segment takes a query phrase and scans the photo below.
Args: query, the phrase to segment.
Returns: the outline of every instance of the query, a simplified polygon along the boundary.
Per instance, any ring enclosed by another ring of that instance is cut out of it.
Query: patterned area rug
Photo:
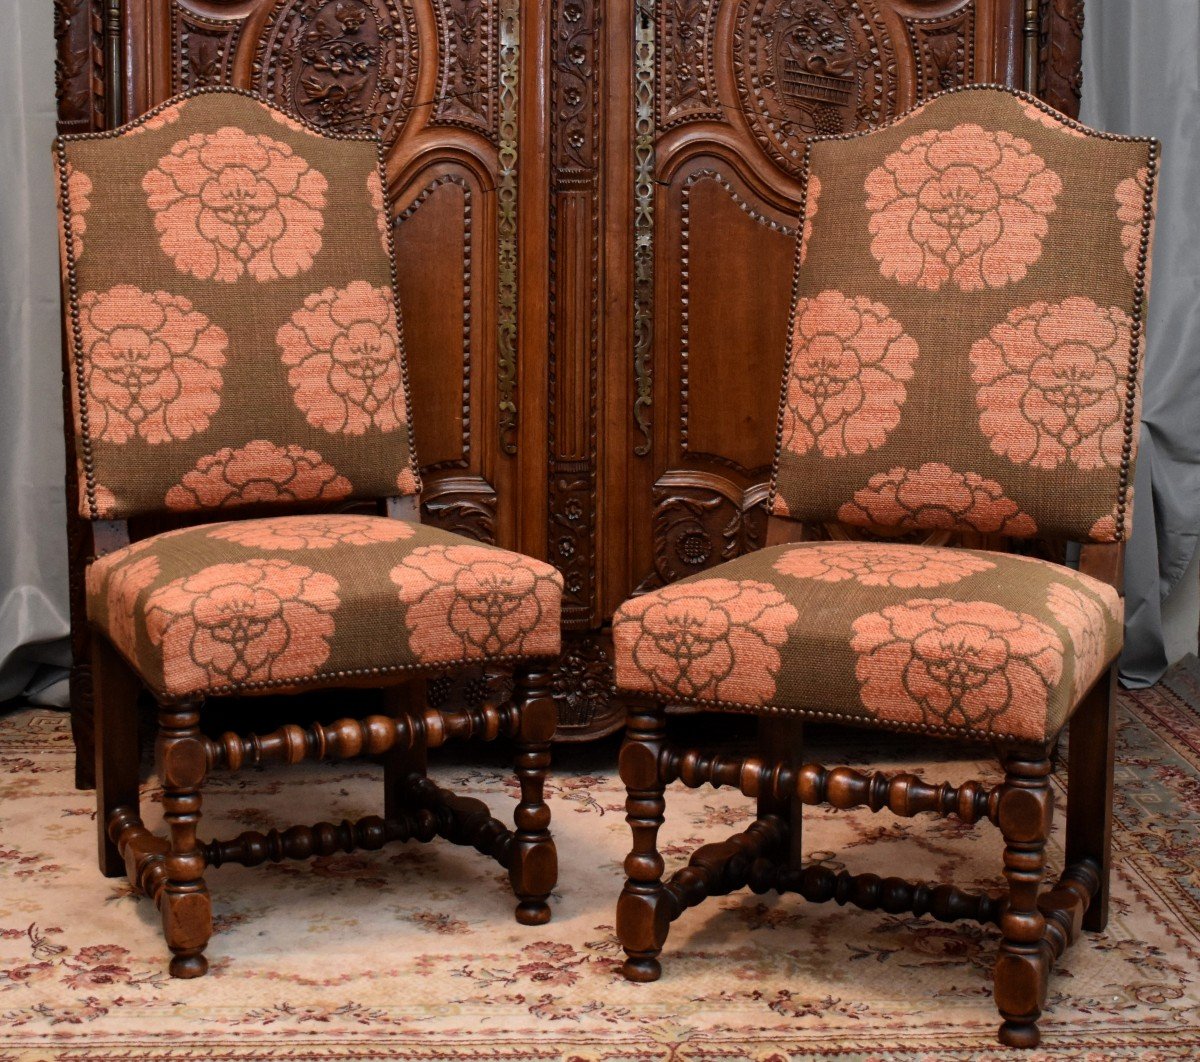
[[[621,980],[612,913],[628,841],[611,744],[564,753],[553,786],[553,808],[564,874],[549,927],[516,926],[502,872],[481,856],[440,843],[249,870],[233,867],[209,873],[217,920],[209,976],[194,982],[171,981],[153,907],[96,871],[91,795],[74,792],[66,719],[44,711],[22,711],[0,718],[0,1062],[105,1062],[459,1060],[618,1062],[784,1062],[795,1059],[999,1058],[990,988],[995,932],[744,894],[709,901],[674,925],[660,983],[634,986]],[[1195,1058],[1200,1041],[1200,681],[1181,672],[1156,688],[1123,696],[1116,839],[1120,862],[1109,931],[1082,940],[1059,965],[1043,1025],[1045,1048],[1021,1058]],[[832,865],[988,886],[998,885],[999,837],[992,828],[810,809],[806,848]],[[205,822],[223,836],[268,825],[305,803],[307,821],[371,814],[380,801],[377,768],[341,764],[234,776],[211,785]],[[931,759],[945,750],[844,732],[816,734],[809,754],[824,761],[924,769],[931,779],[996,778],[990,763]],[[737,831],[753,814],[741,795],[672,788],[664,847],[674,866],[696,845]],[[507,815],[514,788],[498,760],[448,763],[437,771],[443,783],[480,793]]]

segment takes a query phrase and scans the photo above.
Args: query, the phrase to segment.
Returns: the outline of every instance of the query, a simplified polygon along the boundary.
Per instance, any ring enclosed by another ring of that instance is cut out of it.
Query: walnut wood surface
[[[667,741],[665,705],[641,698],[631,701],[620,765],[632,842],[625,864],[626,880],[616,908],[616,934],[626,954],[623,975],[633,982],[657,981],[671,923],[689,908],[735,891],[797,893],[810,903],[832,902],[893,914],[929,915],[945,923],[966,919],[998,925],[1001,935],[995,967],[994,996],[1002,1019],[997,1038],[1008,1047],[1034,1047],[1040,1042],[1039,1021],[1053,964],[1085,929],[1100,931],[1106,921],[1111,844],[1112,756],[1112,674],[1095,684],[1071,725],[1066,866],[1056,883],[1046,888],[1046,851],[1053,815],[1051,746],[998,748],[1005,775],[1002,785],[930,783],[908,773],[890,774],[802,763],[799,731],[767,717],[760,728],[759,753],[749,757],[677,747]],[[1004,841],[1002,867],[1007,887],[1003,892],[972,893],[949,883],[915,883],[898,876],[853,872],[802,858],[800,816],[804,804],[845,809],[863,807],[904,816],[927,814],[998,826]],[[666,812],[665,788],[676,780],[688,786],[731,786],[758,800],[758,816],[743,832],[696,849],[686,865],[665,881],[656,839]]]
[[[544,791],[555,724],[550,675],[543,665],[516,669],[512,700],[475,709],[426,708],[425,679],[407,680],[384,691],[385,714],[304,725],[289,723],[267,734],[204,736],[199,728],[202,701],[159,704],[156,750],[167,836],[156,835],[143,824],[140,811],[137,701],[141,683],[103,635],[93,636],[93,667],[96,678],[96,798],[100,870],[109,877],[125,874],[134,888],[152,899],[159,909],[173,977],[200,977],[208,970],[204,952],[213,929],[206,871],[232,863],[246,866],[380,848],[395,841],[430,841],[437,837],[472,848],[506,868],[517,903],[514,917],[524,925],[540,925],[550,919],[549,897],[557,881],[557,858]],[[244,832],[230,839],[200,839],[203,782],[212,773],[275,764],[290,766],[308,760],[360,757],[384,758],[384,815]],[[512,830],[494,818],[485,802],[441,788],[426,776],[426,752],[451,740],[491,741],[501,737],[516,739],[515,773],[521,790]]]

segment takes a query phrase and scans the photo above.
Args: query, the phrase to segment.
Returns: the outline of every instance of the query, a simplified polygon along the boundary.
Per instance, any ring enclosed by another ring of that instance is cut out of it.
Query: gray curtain
[[[1163,605],[1171,595],[1195,597],[1195,580],[1182,581],[1200,541],[1200,203],[1195,192],[1200,185],[1200,2],[1196,0],[1087,0],[1084,40],[1083,122],[1108,131],[1154,135],[1164,142],[1151,292],[1142,430],[1135,484],[1134,529],[1126,559],[1126,647],[1120,662],[1122,678],[1128,685],[1147,685],[1159,679],[1168,664]],[[1192,607],[1169,610],[1176,623],[1194,622]]]
[[[1128,637],[1122,668],[1127,682],[1142,684],[1156,680],[1166,665],[1163,602],[1171,592],[1195,594],[1195,586],[1178,586],[1200,538],[1200,258],[1200,208],[1192,191],[1200,173],[1200,3],[1196,0],[1086,0],[1084,120],[1105,130],[1155,134],[1165,143],[1151,311],[1144,423],[1136,487],[1135,528],[1127,569]],[[20,695],[62,701],[66,691],[54,684],[67,660],[67,610],[60,393],[56,245],[48,147],[54,133],[52,5],[48,0],[9,0],[0,7],[0,183],[0,246],[5,250],[0,276],[0,479],[5,491],[0,507],[0,701]],[[1189,617],[1187,609],[1167,612]]]
[[[68,628],[57,257],[49,146],[55,127],[53,5],[45,0],[9,0],[0,6],[0,187],[0,248],[4,248],[0,282],[0,509],[0,701],[25,693],[62,701],[66,690],[52,685],[70,659],[65,637]]]

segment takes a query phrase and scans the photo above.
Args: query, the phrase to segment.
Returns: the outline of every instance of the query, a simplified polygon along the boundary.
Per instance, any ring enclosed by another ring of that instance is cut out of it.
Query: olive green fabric
[[[787,372],[782,400],[773,513],[806,522],[829,521],[889,532],[937,528],[972,533],[1116,542],[1130,527],[1149,243],[1152,231],[1157,144],[1090,132],[1030,98],[1001,89],[976,87],[943,94],[879,131],[810,142]]]
[[[222,89],[177,98],[112,134],[59,138],[55,151],[71,387],[84,517],[110,520],[151,512],[200,510],[412,494],[420,490],[411,446],[407,389],[377,140],[327,137],[248,94]]]
[[[1120,651],[1123,605],[1115,588],[1062,566],[1033,558],[983,551],[873,542],[809,542],[764,549],[626,602],[613,621],[617,686],[622,690],[650,694],[664,701],[759,711],[779,709],[817,718],[952,735],[1043,742],[1058,733],[1077,704]]]
[[[157,694],[176,698],[199,694],[270,693],[401,671],[474,662],[557,656],[560,648],[561,575],[548,564],[425,526],[376,516],[334,514],[281,516],[191,527],[154,536],[97,559],[87,570],[88,620],[113,643]]]

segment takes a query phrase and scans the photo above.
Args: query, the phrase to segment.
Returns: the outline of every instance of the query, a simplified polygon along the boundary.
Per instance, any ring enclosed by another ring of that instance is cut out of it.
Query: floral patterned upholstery
[[[1121,646],[1123,605],[1115,588],[1065,567],[1026,557],[981,551],[869,542],[808,542],[765,549],[626,602],[613,619],[617,683],[620,689],[651,694],[666,701],[749,710],[778,709],[813,717],[942,734],[1043,741],[1058,733],[1079,701],[1116,656]]]
[[[811,140],[804,171],[806,190],[772,500],[773,514],[807,522],[831,521],[882,532],[940,529],[1020,537],[1061,536],[1081,541],[1117,541],[1129,533],[1158,144],[1091,132],[1024,95],[995,88],[970,87],[939,96],[877,132]]]
[[[420,490],[411,445],[403,345],[394,287],[378,141],[371,138],[329,137],[245,93],[216,89],[182,97],[111,133],[59,138],[56,153],[69,355],[82,514],[89,519],[121,519],[144,513],[413,494]]]
[[[419,524],[373,516],[340,514],[282,516],[190,527],[153,536],[97,559],[87,571],[88,620],[111,640],[157,695],[180,698],[195,694],[270,693],[361,676],[466,663],[556,656],[560,646],[561,574],[544,563]]]

